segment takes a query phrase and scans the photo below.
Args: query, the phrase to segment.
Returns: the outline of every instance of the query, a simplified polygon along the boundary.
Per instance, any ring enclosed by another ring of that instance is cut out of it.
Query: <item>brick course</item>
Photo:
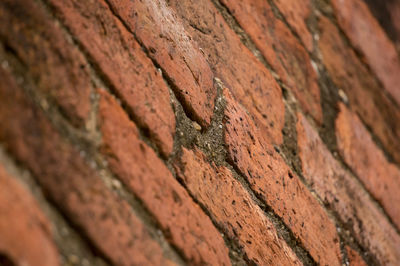
[[[396,21],[391,18],[382,21],[382,13],[395,14],[397,5],[389,2],[380,6],[392,6],[394,10],[374,9],[370,0],[294,1],[270,0],[153,0],[131,1],[100,0],[90,1],[66,0],[5,0],[0,3],[0,149],[5,159],[0,161],[0,265],[62,265],[66,264],[145,265],[398,265],[400,261],[400,212],[398,206],[400,187],[400,111],[398,81],[400,67]],[[74,233],[67,236],[62,232],[69,229]],[[84,246],[84,252],[71,253]]]

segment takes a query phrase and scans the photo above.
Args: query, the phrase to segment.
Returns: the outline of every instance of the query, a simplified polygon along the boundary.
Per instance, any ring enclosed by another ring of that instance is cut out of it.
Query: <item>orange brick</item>
[[[79,1],[75,0],[63,1],[52,0],[52,5],[54,5],[58,15],[85,49],[99,69],[101,73],[111,85],[129,109],[131,113],[141,126],[149,129],[150,135],[165,154],[169,154],[172,150],[173,142],[173,136],[175,132],[175,119],[170,103],[169,90],[161,75],[153,65],[134,38],[113,14],[104,1]]]
[[[349,262],[349,266],[367,266],[366,262],[363,259],[355,250],[348,246],[346,246],[346,250]]]
[[[158,243],[153,240],[141,221],[134,215],[130,206],[109,190],[90,166],[88,166],[78,151],[62,139],[39,109],[35,108],[21,89],[7,73],[0,69],[0,117],[0,141],[16,158],[30,169],[47,196],[56,204],[93,244],[97,248],[114,264],[123,266],[136,264],[147,265],[170,263],[167,259],[163,257],[163,252]]]
[[[239,38],[235,33],[227,24],[210,0],[194,1],[196,0],[181,1],[173,0],[168,2],[184,22],[185,28],[194,38],[207,56],[210,65],[214,71],[216,77],[220,78],[224,84],[247,109],[263,132],[269,136],[274,142],[278,144],[282,142],[282,135],[281,131],[284,124],[284,107],[281,90],[269,72],[241,42]]]
[[[135,193],[154,216],[167,234],[169,239],[184,255],[189,262],[198,265],[208,264],[213,265],[230,265],[228,251],[220,234],[213,225],[211,221],[193,201],[185,190],[174,178],[168,169],[151,148],[139,139],[138,131],[118,104],[106,92],[102,92],[99,109],[99,117],[101,121],[101,130],[103,137],[102,150],[108,161],[111,169],[127,186],[131,191]]]
[[[250,196],[238,181],[236,181],[227,167],[218,167],[213,164],[208,164],[203,154],[199,150],[191,151],[184,148],[181,160],[181,166],[176,166],[178,174],[190,192],[208,211],[213,218],[223,229],[230,239],[236,239],[245,252],[250,264],[261,265],[300,265],[302,264],[284,240],[280,239],[273,224],[265,217],[262,211],[253,201]]]
[[[0,3],[0,33],[2,36],[2,42],[6,44],[8,51],[16,57],[25,68],[25,73],[34,80],[38,89],[56,102],[75,125],[82,126],[88,117],[90,106],[90,100],[91,82],[86,62],[81,54],[62,33],[61,29],[57,27],[51,18],[35,1],[27,0],[5,0]]]
[[[400,169],[395,165],[388,162],[383,153],[376,145],[369,133],[357,116],[349,110],[341,103],[339,107],[340,111],[336,121],[336,133],[338,148],[345,161],[352,169],[370,192],[382,205],[385,210],[393,220],[399,229],[400,227],[400,210],[397,205],[393,205],[394,202],[400,202]]]
[[[178,97],[191,114],[204,125],[208,125],[210,123],[213,110],[216,91],[213,86],[213,74],[205,58],[192,38],[185,30],[180,20],[167,5],[164,0],[147,0],[143,1],[117,0],[110,0],[109,2],[112,8],[117,15],[122,18],[124,22],[146,48],[149,52],[149,56],[154,60],[165,70],[165,73],[175,86],[178,91]]]
[[[263,136],[246,112],[232,97],[226,89],[224,95],[227,101],[225,115],[225,140],[228,150],[228,157],[238,168],[248,181],[252,189],[283,219],[285,223],[301,241],[314,259],[321,265],[340,265],[340,250],[335,226],[321,206],[302,183],[296,174],[292,172],[272,146]]]
[[[285,19],[288,23],[295,31],[309,52],[313,51],[313,39],[311,33],[310,33],[306,24],[306,21],[310,15],[311,11],[311,0],[294,0],[290,1],[280,0],[274,0],[275,3],[283,15]]]
[[[373,78],[364,64],[358,60],[356,55],[346,43],[342,39],[337,28],[327,19],[322,16],[319,25],[321,33],[319,42],[319,46],[324,60],[324,63],[332,79],[336,86],[343,90],[347,95],[351,109],[355,111],[373,132],[382,142],[384,146],[397,162],[400,162],[400,126],[393,121],[400,121],[400,111],[393,103],[383,92],[381,87],[377,81]]]
[[[276,71],[284,83],[290,87],[299,101],[301,106],[306,112],[311,114],[318,122],[322,123],[322,111],[320,103],[320,94],[319,87],[317,83],[317,75],[311,64],[311,60],[307,52],[285,24],[280,20],[275,17],[268,1],[258,0],[237,1],[231,0],[223,0],[223,2],[238,21],[242,28],[247,32],[272,68]],[[289,1],[294,5],[296,1]]]
[[[371,68],[375,73],[383,84],[385,88],[400,106],[400,60],[395,47],[368,8],[365,2],[361,0],[333,0],[332,4],[335,9],[339,25],[344,31],[352,43],[363,55]]]
[[[6,172],[1,164],[0,166],[0,254],[7,257],[12,261],[14,265],[51,266],[60,265],[58,252],[52,238],[51,225],[40,209],[36,201],[30,193],[13,177]]]
[[[301,162],[304,176],[307,181],[321,198],[325,204],[329,206],[339,217],[342,222],[348,226],[357,241],[373,255],[377,259],[379,263],[386,265],[396,265],[400,259],[400,236],[386,218],[382,212],[363,189],[356,179],[343,169],[339,163],[333,157],[316,132],[302,115],[299,114],[297,126],[298,144]]]
[[[386,32],[389,38],[394,41],[397,51],[400,51],[400,20],[397,19],[400,15],[400,2],[396,1],[382,1],[366,0],[367,5],[368,5],[370,10],[374,15],[377,19],[382,27]]]

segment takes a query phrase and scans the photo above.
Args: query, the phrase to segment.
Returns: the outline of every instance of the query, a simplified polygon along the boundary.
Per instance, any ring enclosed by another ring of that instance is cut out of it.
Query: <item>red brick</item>
[[[346,250],[349,262],[349,266],[367,266],[366,262],[362,259],[362,258],[355,250],[348,246],[346,246]]]
[[[156,219],[168,236],[168,240],[181,251],[189,262],[198,265],[210,264],[215,265],[230,265],[228,251],[220,234],[213,225],[211,221],[193,201],[183,187],[177,182],[168,169],[151,148],[139,139],[137,128],[131,122],[118,104],[106,92],[102,92],[102,97],[100,101],[99,114],[101,121],[101,130],[103,137],[103,143],[102,150],[108,161],[111,169],[143,203]]]
[[[184,148],[181,160],[181,166],[176,166],[178,174],[192,195],[202,204],[203,204],[213,218],[223,229],[229,238],[237,240],[244,251],[250,263],[257,265],[300,265],[302,264],[284,240],[280,239],[273,224],[264,216],[263,212],[253,201],[250,196],[240,183],[234,179],[228,168],[208,164],[203,154],[199,150],[191,151]]]
[[[313,38],[307,27],[306,22],[311,13],[311,0],[295,0],[291,1],[279,0],[274,1],[279,10],[283,14],[284,18],[290,26],[297,34],[302,41],[308,51],[311,52],[313,49]]]
[[[24,72],[35,81],[38,89],[46,95],[48,95],[60,106],[62,110],[71,120],[75,125],[82,126],[88,116],[90,108],[90,99],[91,83],[87,63],[79,52],[62,33],[61,29],[55,25],[54,20],[38,5],[34,1],[28,0],[7,0],[0,3],[0,32],[4,44],[9,53],[15,56],[25,68]]]
[[[393,220],[399,229],[400,227],[400,209],[392,203],[396,202],[400,202],[400,170],[393,164],[388,162],[383,153],[376,145],[369,133],[357,116],[349,110],[341,103],[339,107],[340,111],[336,121],[336,135],[338,148],[345,161],[352,169],[366,187],[372,194],[382,205],[385,210]]]
[[[309,191],[301,182],[297,175],[290,170],[283,160],[261,133],[246,112],[232,97],[225,89],[224,95],[227,101],[225,115],[225,141],[227,145],[229,159],[233,162],[248,181],[252,189],[283,219],[285,223],[301,241],[314,259],[321,265],[340,265],[340,250],[335,226],[326,213]]]
[[[324,63],[334,83],[347,94],[351,110],[355,111],[366,124],[381,141],[386,149],[394,158],[398,162],[400,162],[400,126],[394,122],[400,120],[400,110],[394,106],[392,101],[384,95],[382,89],[377,80],[373,78],[363,63],[358,60],[356,55],[346,43],[342,39],[337,29],[328,19],[321,17],[319,24],[321,34],[319,44]]]
[[[7,257],[16,265],[49,266],[60,265],[59,256],[55,245],[52,238],[51,227],[49,222],[40,209],[37,203],[30,193],[13,177],[8,174],[0,164],[0,254]]]
[[[99,68],[102,74],[109,82],[123,101],[129,108],[140,125],[150,129],[150,135],[165,154],[169,154],[172,150],[175,127],[175,119],[170,103],[169,90],[162,77],[131,34],[112,13],[104,1],[79,1],[75,0],[65,1],[52,0],[52,5],[54,5],[58,15],[85,49]]]
[[[182,100],[185,107],[204,125],[209,124],[213,113],[214,99],[216,95],[216,91],[213,86],[213,74],[205,58],[192,38],[185,30],[181,22],[173,12],[167,6],[164,0],[151,0],[139,1],[121,0],[123,1],[110,0],[108,1],[117,15],[122,18],[124,22],[146,48],[149,52],[149,56],[157,62],[178,90],[178,97]]]
[[[108,189],[97,174],[86,163],[78,151],[62,139],[44,116],[42,112],[35,108],[12,78],[0,69],[0,75],[2,82],[0,86],[0,141],[16,158],[30,169],[45,193],[92,242],[114,265],[130,265],[137,264],[148,265],[169,263],[163,256],[163,252],[157,242],[152,239],[142,223],[133,213],[130,206]]]
[[[339,24],[357,50],[361,51],[370,67],[375,73],[383,84],[385,89],[390,93],[400,106],[400,60],[395,47],[368,8],[365,2],[361,0],[334,0],[332,2]]]
[[[318,122],[322,122],[322,112],[320,102],[320,93],[317,81],[317,75],[311,64],[311,60],[307,52],[283,22],[275,17],[270,6],[267,1],[257,0],[238,1],[230,0],[221,1],[226,5],[242,27],[250,36],[267,61],[278,74],[284,83],[290,87],[299,101],[303,109],[314,117]]]
[[[297,126],[298,144],[303,173],[306,180],[321,198],[323,202],[337,214],[340,219],[351,231],[356,240],[376,257],[380,264],[389,265],[396,265],[400,259],[400,236],[386,218],[378,206],[372,200],[356,179],[343,169],[339,163],[333,157],[316,132],[302,115],[299,114]]]
[[[278,144],[282,142],[282,135],[281,131],[284,124],[284,107],[281,90],[269,72],[245,46],[241,42],[239,38],[236,34],[227,24],[212,2],[208,0],[197,1],[193,0],[181,1],[174,0],[168,2],[171,6],[184,21],[185,28],[194,38],[207,56],[209,63],[214,71],[216,77],[221,79],[225,86],[229,88],[235,96],[247,109],[263,132],[269,136],[274,142]]]

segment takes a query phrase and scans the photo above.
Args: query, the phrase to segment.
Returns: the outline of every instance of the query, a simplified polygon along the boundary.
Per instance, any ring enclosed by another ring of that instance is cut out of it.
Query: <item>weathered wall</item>
[[[0,7],[0,265],[232,265],[256,264],[261,265],[400,265],[400,61],[398,52],[400,33],[397,16],[400,6],[397,1],[347,0],[167,0],[92,0],[2,0]]]

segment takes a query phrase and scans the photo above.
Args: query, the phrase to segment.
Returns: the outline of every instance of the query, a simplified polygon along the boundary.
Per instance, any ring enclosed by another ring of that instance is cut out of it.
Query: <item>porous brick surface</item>
[[[400,87],[399,24],[395,17],[400,7],[395,1],[350,0],[315,1],[251,0],[120,0],[66,1],[46,0],[6,0],[0,2],[0,151],[0,265],[96,265],[226,265],[400,265],[400,132]],[[84,251],[70,253],[85,246]]]

